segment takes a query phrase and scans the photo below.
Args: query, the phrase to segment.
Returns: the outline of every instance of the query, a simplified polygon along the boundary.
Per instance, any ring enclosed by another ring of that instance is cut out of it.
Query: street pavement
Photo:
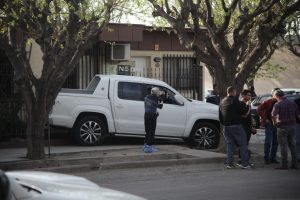
[[[220,153],[207,150],[192,149],[188,147],[182,142],[166,143],[160,142],[155,146],[158,148],[158,152],[150,154],[144,153],[142,150],[142,144],[137,143],[131,144],[111,144],[99,146],[86,147],[86,146],[63,145],[57,146],[45,147],[46,159],[42,160],[30,160],[26,159],[26,148],[4,148],[0,149],[0,169],[8,171],[9,170],[20,170],[29,169],[46,170],[60,172],[70,172],[94,169],[109,169],[132,168],[139,168],[157,166],[188,164],[211,163],[223,163],[226,157],[225,153]],[[264,131],[261,128],[256,135],[252,136],[249,147],[253,154],[252,159],[253,162],[262,162],[263,150]]]

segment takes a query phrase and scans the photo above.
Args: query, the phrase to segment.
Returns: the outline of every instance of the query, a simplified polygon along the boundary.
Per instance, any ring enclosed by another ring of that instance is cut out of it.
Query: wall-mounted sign
[[[120,75],[130,75],[131,71],[131,66],[129,65],[118,65],[117,68],[117,74]]]
[[[159,57],[154,57],[154,62],[160,62],[161,60],[161,58]]]
[[[155,44],[154,46],[155,48],[154,49],[155,51],[159,51],[160,47],[159,44]]]

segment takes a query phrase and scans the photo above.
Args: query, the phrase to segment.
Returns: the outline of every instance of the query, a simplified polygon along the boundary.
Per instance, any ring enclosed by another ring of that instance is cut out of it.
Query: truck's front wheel
[[[95,116],[87,116],[78,120],[75,125],[74,128],[75,139],[78,144],[83,145],[91,146],[100,144],[103,140],[105,135],[106,135],[107,131],[105,124],[102,120]]]
[[[189,138],[191,147],[201,149],[208,149],[215,148],[218,146],[220,134],[219,130],[214,124],[207,122],[198,122],[193,128]]]

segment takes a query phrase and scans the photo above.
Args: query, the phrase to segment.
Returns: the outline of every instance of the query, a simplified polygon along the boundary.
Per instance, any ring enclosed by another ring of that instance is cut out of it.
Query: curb
[[[163,153],[159,154],[153,154],[122,156],[94,156],[75,158],[71,158],[61,157],[42,160],[35,160],[15,161],[0,163],[0,169],[5,171],[20,170],[41,170],[59,172],[68,172],[85,171],[98,169],[103,170],[122,169],[152,167],[160,166],[183,165],[209,163],[223,162],[225,157],[223,156],[204,158],[193,156],[188,154],[176,153]]]

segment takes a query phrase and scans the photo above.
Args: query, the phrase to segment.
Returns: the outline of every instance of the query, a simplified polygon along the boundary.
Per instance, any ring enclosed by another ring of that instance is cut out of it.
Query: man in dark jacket
[[[217,105],[219,105],[220,101],[220,98],[217,85],[215,83],[213,86],[213,91],[211,92],[211,96],[210,94],[206,99],[206,102],[211,103]]]
[[[161,109],[163,105],[164,104],[159,103],[160,89],[157,87],[153,87],[151,90],[151,94],[146,96],[144,100],[144,104],[145,110],[144,118],[145,132],[146,132],[144,145],[143,149],[145,153],[152,153],[158,150],[151,145],[153,144],[156,126],[157,120],[158,115],[157,108]]]
[[[296,147],[297,161],[300,162],[300,120],[298,116],[296,119]],[[295,101],[296,104],[298,109],[298,113],[300,113],[300,94],[299,96]]]
[[[248,148],[246,134],[242,126],[242,116],[246,114],[248,110],[245,110],[240,102],[236,96],[236,89],[231,86],[227,88],[227,96],[221,102],[219,108],[219,118],[220,122],[224,127],[224,137],[226,142],[227,148],[227,160],[226,164],[228,169],[234,168],[234,151],[236,144],[239,148],[241,156],[241,164],[237,164],[241,169],[246,169],[250,167],[248,160]]]

